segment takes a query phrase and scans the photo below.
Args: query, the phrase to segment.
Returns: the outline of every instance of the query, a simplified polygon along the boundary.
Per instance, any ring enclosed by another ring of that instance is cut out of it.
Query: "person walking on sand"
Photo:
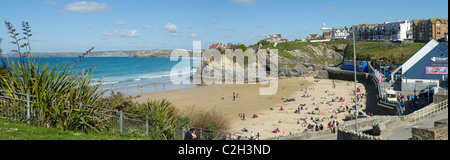
[[[246,120],[245,117],[245,113],[243,113],[243,120],[245,121]]]

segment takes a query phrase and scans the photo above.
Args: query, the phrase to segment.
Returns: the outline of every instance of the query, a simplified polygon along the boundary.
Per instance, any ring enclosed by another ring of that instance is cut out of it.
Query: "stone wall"
[[[286,136],[281,136],[269,138],[266,140],[302,140],[309,139],[314,137],[318,137],[322,136],[329,135],[333,134],[330,129],[325,129],[321,131],[312,131],[300,133],[288,135]]]
[[[448,119],[444,119],[435,122],[435,126],[432,128],[412,127],[411,129],[412,135],[412,139],[415,140],[448,140]]]
[[[334,79],[350,81],[354,81],[355,77],[354,76],[354,71],[345,70],[337,69],[327,69],[328,74],[328,78],[330,79]],[[368,74],[363,72],[357,72],[357,81],[361,83],[369,81],[368,80]]]
[[[379,136],[375,136],[367,134],[360,132],[361,130],[366,130],[370,129],[376,124],[381,123],[385,123],[385,124],[398,120],[400,120],[400,117],[396,116],[372,116],[374,117],[370,117],[358,119],[358,130],[359,132],[356,132],[355,129],[356,120],[347,121],[340,125],[337,134],[337,140],[389,140],[387,139]]]

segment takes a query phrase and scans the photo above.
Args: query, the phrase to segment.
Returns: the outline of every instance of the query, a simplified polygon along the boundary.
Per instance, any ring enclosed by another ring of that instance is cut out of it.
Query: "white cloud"
[[[154,27],[151,25],[146,25],[142,27],[145,29],[152,29]]]
[[[189,35],[189,38],[199,38],[200,36],[195,33],[191,33],[193,34]]]
[[[112,36],[112,34],[106,31],[105,30],[102,34],[102,39],[107,40]]]
[[[218,23],[216,19],[212,18],[211,17],[210,22],[211,22],[215,24],[217,24]]]
[[[171,32],[170,37],[178,37],[182,35],[178,33],[177,33],[172,33]]]
[[[229,2],[242,4],[245,5],[251,5],[256,3],[255,0],[228,0]]]
[[[164,28],[165,30],[171,33],[176,33],[177,27],[175,24],[169,23],[165,25]]]
[[[126,25],[126,21],[122,20],[120,21],[114,25],[118,26],[121,26]]]
[[[231,31],[236,33],[241,32],[243,31],[239,29],[235,29],[231,30]]]
[[[69,11],[83,13],[96,12],[100,12],[107,11],[109,6],[104,3],[90,2],[82,1],[80,2],[76,2],[65,5],[64,8],[65,9]]]
[[[135,37],[139,36],[139,32],[136,30],[131,30],[123,29],[120,31],[116,30],[115,29],[113,33],[116,35],[120,36],[121,37]]]
[[[91,28],[93,28],[96,27],[92,24],[85,24],[86,27]]]

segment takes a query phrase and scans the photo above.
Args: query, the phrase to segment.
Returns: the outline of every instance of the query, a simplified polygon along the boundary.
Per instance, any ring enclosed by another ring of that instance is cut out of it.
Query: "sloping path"
[[[443,119],[448,118],[448,109],[445,110],[433,115],[434,116],[425,119],[416,123],[412,122],[398,121],[393,122],[387,125],[387,132],[384,134],[382,136],[392,140],[409,140],[412,138],[411,127],[415,126],[427,128],[431,128],[434,127],[434,121],[435,121]]]

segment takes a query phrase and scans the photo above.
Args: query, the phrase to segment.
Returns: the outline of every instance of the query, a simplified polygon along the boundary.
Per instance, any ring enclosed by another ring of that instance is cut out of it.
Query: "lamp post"
[[[355,117],[356,121],[355,126],[355,131],[358,132],[358,106],[357,91],[356,82],[357,78],[356,73],[356,51],[355,34],[355,28],[353,28],[353,41],[354,57],[354,76],[355,80],[354,84],[355,88],[354,92],[355,96],[355,106],[356,112]]]

